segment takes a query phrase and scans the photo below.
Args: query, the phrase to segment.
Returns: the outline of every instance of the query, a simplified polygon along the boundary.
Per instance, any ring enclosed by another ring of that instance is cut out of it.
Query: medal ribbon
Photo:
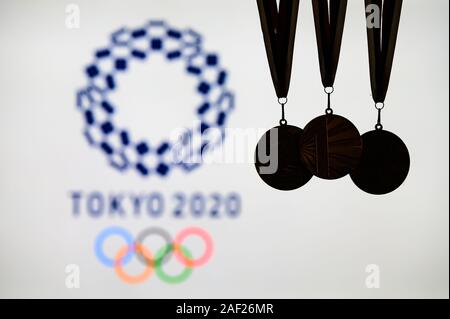
[[[389,84],[397,38],[403,0],[365,0],[366,8],[372,5],[376,5],[380,10],[380,25],[381,29],[376,27],[367,25],[367,30],[369,57],[371,85],[373,98],[376,103],[384,103],[386,96]],[[371,13],[366,11],[367,22]]]
[[[334,84],[337,69],[338,65],[341,47],[347,4],[347,0],[330,0],[330,6],[327,0],[312,0],[317,42],[322,83],[325,88],[332,88]]]
[[[287,98],[290,84],[291,73],[295,38],[299,4],[299,0],[280,0],[280,5],[278,10],[276,0],[257,0],[258,9],[262,28],[267,56],[273,82],[277,95],[279,99]]]

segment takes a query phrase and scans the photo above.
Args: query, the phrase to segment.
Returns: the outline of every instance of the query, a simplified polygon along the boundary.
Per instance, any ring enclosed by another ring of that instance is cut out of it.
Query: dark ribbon
[[[397,38],[403,0],[365,0],[366,9],[370,5],[376,5],[380,10],[380,28],[372,27],[367,26],[370,71],[371,85],[373,98],[376,103],[383,103],[386,97],[390,79]],[[366,11],[366,20],[371,13]]]
[[[347,0],[330,0],[330,7],[327,0],[312,0],[318,50],[319,54],[319,60],[323,87],[333,87],[339,60],[347,6]]]
[[[295,38],[299,4],[299,0],[280,0],[280,6],[278,11],[276,0],[257,0],[258,7],[265,44],[267,56],[276,93],[279,98],[286,98],[288,94],[290,82],[293,56]]]

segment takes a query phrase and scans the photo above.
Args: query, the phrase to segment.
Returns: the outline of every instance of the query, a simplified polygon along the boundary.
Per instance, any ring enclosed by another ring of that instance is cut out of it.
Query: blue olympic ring
[[[127,130],[114,123],[113,118],[117,107],[109,99],[109,93],[114,91],[119,87],[115,77],[129,70],[136,61],[143,61],[153,54],[163,54],[168,62],[180,60],[185,63],[184,67],[187,74],[197,79],[195,90],[202,102],[194,110],[200,125],[190,128],[180,139],[184,148],[192,147],[189,141],[196,136],[204,136],[205,131],[210,128],[220,129],[221,134],[212,145],[220,144],[224,137],[226,119],[234,107],[234,96],[226,87],[228,72],[219,65],[219,58],[217,54],[203,52],[202,47],[202,38],[198,33],[192,30],[181,31],[171,27],[162,21],[151,21],[142,27],[134,29],[123,28],[113,33],[109,45],[95,52],[94,62],[86,67],[87,85],[77,92],[77,106],[85,121],[84,135],[91,146],[97,148],[105,154],[111,166],[122,172],[132,168],[141,176],[148,176],[152,173],[162,177],[166,176],[175,165],[188,173],[200,165],[188,159],[209,149],[204,145],[196,146],[195,155],[188,151],[186,157],[175,161],[168,159],[175,146],[173,141],[165,140],[152,146],[146,139],[136,138]],[[150,165],[152,158],[156,164]]]
[[[105,240],[109,237],[113,235],[117,235],[123,237],[127,243],[128,247],[134,247],[134,241],[133,237],[129,232],[124,229],[120,227],[109,227],[102,231],[98,236],[95,241],[94,249],[97,256],[101,263],[108,267],[115,267],[115,262],[114,258],[110,258],[104,254],[103,245]],[[131,261],[135,253],[133,249],[129,249],[127,253],[120,262],[123,264],[125,264]]]

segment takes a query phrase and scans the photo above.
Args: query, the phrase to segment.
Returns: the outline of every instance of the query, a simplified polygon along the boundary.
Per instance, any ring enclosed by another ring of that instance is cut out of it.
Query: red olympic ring
[[[204,264],[211,258],[213,251],[213,242],[211,236],[204,230],[200,228],[196,227],[190,227],[181,231],[176,237],[174,241],[174,252],[177,259],[187,267],[198,267]],[[184,240],[191,235],[195,235],[200,237],[204,240],[205,244],[205,251],[202,256],[195,259],[191,259],[184,255],[184,254],[180,248]]]

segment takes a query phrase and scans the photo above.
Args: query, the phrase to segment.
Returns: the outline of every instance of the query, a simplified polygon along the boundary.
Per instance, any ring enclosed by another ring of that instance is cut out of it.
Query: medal
[[[375,5],[382,9],[381,25],[382,29],[367,26],[368,43],[372,94],[378,114],[378,118],[375,130],[365,133],[362,137],[364,146],[359,166],[352,171],[351,176],[354,183],[362,190],[370,194],[379,195],[390,193],[399,187],[405,180],[409,172],[410,160],[408,149],[402,140],[395,134],[385,130],[381,122],[381,113],[384,108],[384,103],[388,89],[393,60],[397,38],[402,6],[402,0],[383,1],[379,0],[365,0],[366,6]]]
[[[352,122],[341,116],[333,114],[331,106],[331,95],[334,91],[334,83],[338,65],[347,5],[347,0],[330,0],[330,6],[327,0],[312,0],[320,67],[321,77],[328,103],[324,115],[317,117],[307,124],[300,140],[300,150],[299,155],[302,161],[312,174],[322,179],[336,179],[346,176],[358,165],[362,150],[362,142],[360,134]]]
[[[305,167],[299,158],[300,146],[299,142],[302,136],[303,131],[295,126],[288,125],[285,116],[285,106],[289,89],[296,29],[299,0],[280,0],[280,7],[278,11],[276,0],[257,0],[258,7],[264,39],[265,46],[273,83],[278,97],[278,102],[281,106],[282,114],[279,125],[266,132],[259,141],[255,153],[255,166],[258,174],[265,183],[274,188],[285,191],[297,189],[305,184],[311,179],[312,175]]]
[[[286,125],[281,125],[266,132],[262,137],[257,145],[255,157],[256,159],[255,165],[260,176],[263,181],[270,186],[279,190],[283,190],[287,191],[296,189],[306,184],[311,179],[312,175],[303,164],[298,156],[299,146],[298,142],[302,135],[302,130],[296,126]]]

